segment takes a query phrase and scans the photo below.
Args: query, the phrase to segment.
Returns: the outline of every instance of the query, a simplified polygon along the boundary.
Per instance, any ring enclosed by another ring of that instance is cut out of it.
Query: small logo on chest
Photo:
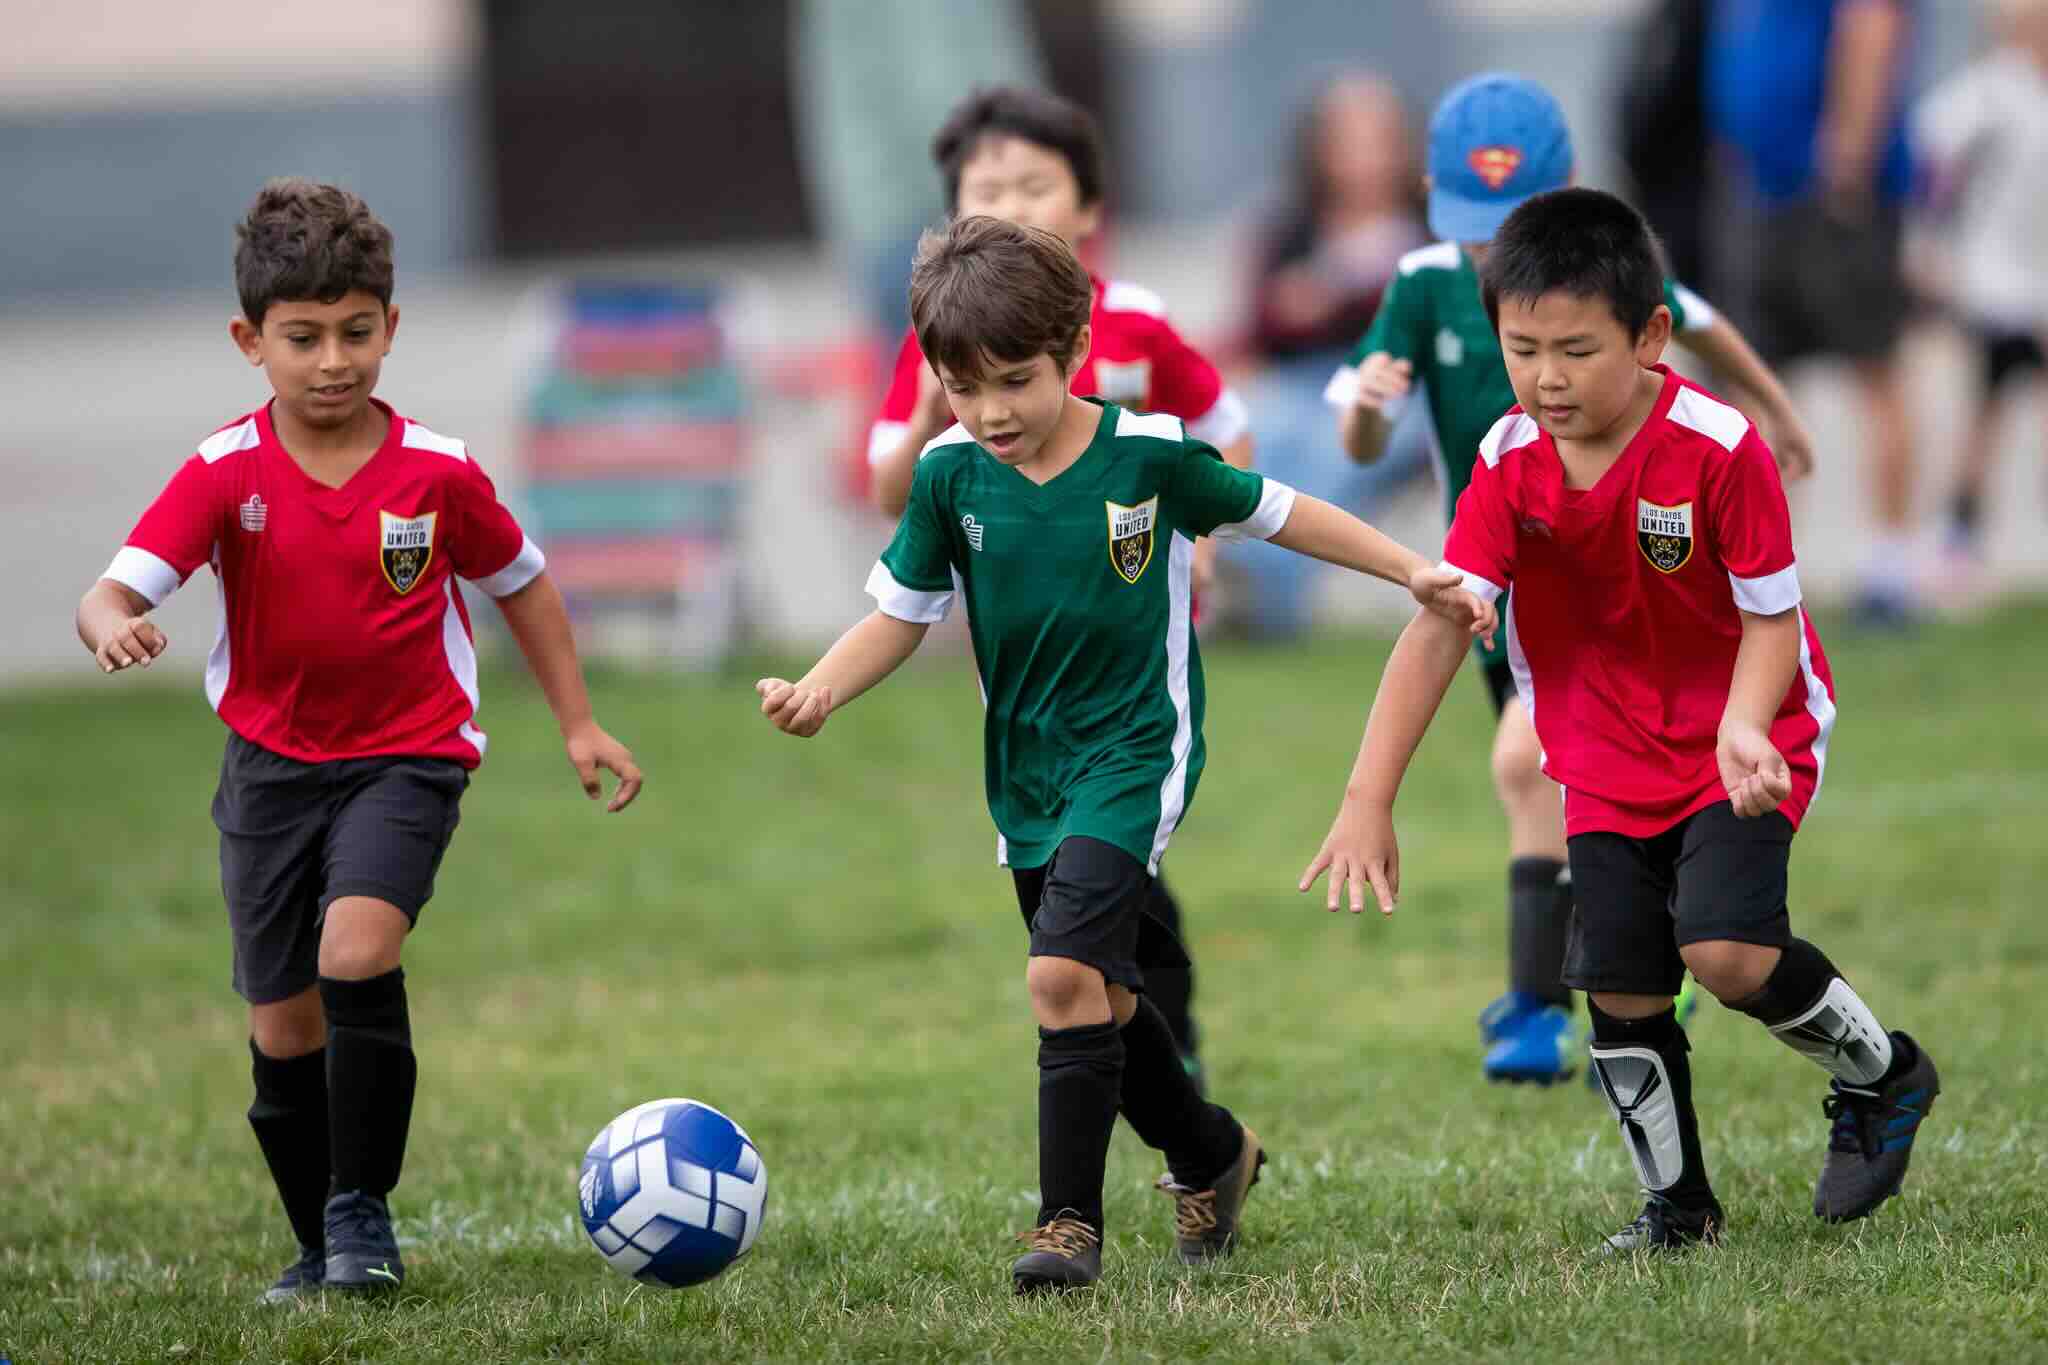
[[[1106,501],[1109,558],[1114,570],[1127,583],[1136,584],[1147,568],[1153,551],[1158,499],[1156,495],[1139,505],[1128,506]]]
[[[1693,550],[1693,503],[1689,501],[1673,506],[1664,506],[1638,498],[1638,545],[1645,557],[1658,571],[1669,574],[1676,571],[1688,561]]]
[[[981,551],[984,543],[985,528],[971,513],[961,516],[961,526],[972,551]]]
[[[436,511],[405,518],[380,509],[379,515],[381,531],[380,568],[387,581],[398,594],[404,595],[413,589],[423,576],[432,557]]]
[[[258,534],[263,531],[267,522],[267,507],[260,496],[252,493],[251,497],[239,505],[239,519],[241,528],[245,531]]]
[[[1454,330],[1447,328],[1440,328],[1435,337],[1435,351],[1438,363],[1447,368],[1454,368],[1462,365],[1464,357],[1464,344],[1462,339]]]

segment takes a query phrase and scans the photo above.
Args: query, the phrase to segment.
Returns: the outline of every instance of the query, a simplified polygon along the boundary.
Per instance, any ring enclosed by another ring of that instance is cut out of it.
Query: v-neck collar
[[[1542,438],[1553,459],[1557,460],[1561,473],[1560,489],[1567,500],[1584,500],[1603,493],[1613,481],[1621,477],[1620,471],[1638,462],[1675,400],[1681,382],[1666,364],[1660,363],[1651,368],[1662,375],[1662,387],[1649,413],[1615,459],[1590,487],[1580,489],[1569,486],[1569,470],[1564,464],[1554,438],[1546,431]]]
[[[1094,465],[1097,447],[1101,444],[1117,410],[1114,404],[1091,397],[1080,397],[1080,401],[1098,405],[1103,409],[1094,430],[1082,452],[1064,469],[1043,483],[1033,480],[1012,466],[1000,461],[977,442],[977,450],[1019,485],[1029,490],[1033,497],[1045,498],[1084,481],[1074,477],[1085,467]]]
[[[348,495],[370,469],[386,459],[402,440],[401,421],[389,405],[373,397],[370,403],[384,414],[388,425],[385,436],[376,451],[339,486],[326,484],[313,476],[283,444],[276,431],[272,417],[272,403],[267,402],[258,410],[257,419],[260,438],[278,453],[304,483],[307,489],[316,496],[331,497]]]

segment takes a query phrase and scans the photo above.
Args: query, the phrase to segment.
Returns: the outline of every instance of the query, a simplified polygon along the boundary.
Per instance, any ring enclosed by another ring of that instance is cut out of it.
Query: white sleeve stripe
[[[1208,411],[1188,424],[1185,429],[1188,435],[1220,449],[1237,441],[1249,428],[1249,413],[1246,404],[1232,389],[1224,388]]]
[[[1244,521],[1219,525],[1212,534],[1218,541],[1269,540],[1284,527],[1294,507],[1296,492],[1292,487],[1267,476],[1263,481],[1259,503]]]
[[[952,590],[936,591],[921,591],[906,587],[896,580],[886,565],[878,560],[866,584],[866,592],[875,599],[880,610],[886,615],[914,624],[935,624],[946,619],[954,594]]]
[[[1489,603],[1496,602],[1505,590],[1502,586],[1445,560],[1437,567],[1461,574],[1463,588]]]
[[[1750,578],[1729,574],[1733,595],[1738,609],[1756,615],[1778,615],[1799,605],[1802,597],[1795,563],[1771,574]]]
[[[872,467],[877,466],[900,446],[909,431],[909,424],[905,422],[878,420],[871,427],[867,451],[868,464]]]
[[[481,579],[473,580],[476,586],[493,598],[505,598],[526,587],[546,569],[546,559],[539,547],[529,538],[523,537],[521,548],[511,563],[496,573]]]
[[[174,567],[152,552],[130,545],[124,545],[116,554],[102,577],[121,583],[142,596],[154,607],[160,605],[182,584],[182,578]]]
[[[1334,371],[1327,383],[1323,393],[1324,403],[1340,409],[1352,406],[1356,400],[1359,384],[1359,372],[1357,367],[1345,364]]]

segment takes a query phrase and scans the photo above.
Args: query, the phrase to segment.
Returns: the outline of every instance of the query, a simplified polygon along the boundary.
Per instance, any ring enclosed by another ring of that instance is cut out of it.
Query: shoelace
[[[1879,1129],[1883,1106],[1875,1095],[1865,1095],[1844,1089],[1838,1089],[1823,1100],[1823,1112],[1832,1122],[1829,1141],[1829,1150],[1862,1155],[1867,1159],[1876,1157],[1881,1145]]]
[[[1199,1239],[1216,1227],[1217,1219],[1215,1208],[1216,1192],[1212,1190],[1195,1191],[1173,1182],[1170,1177],[1162,1177],[1155,1187],[1175,1200],[1174,1216],[1177,1234],[1184,1239]]]
[[[1024,1230],[1016,1238],[1034,1252],[1049,1252],[1071,1260],[1099,1242],[1099,1236],[1091,1226],[1077,1219],[1067,1218],[1056,1218],[1045,1225]]]

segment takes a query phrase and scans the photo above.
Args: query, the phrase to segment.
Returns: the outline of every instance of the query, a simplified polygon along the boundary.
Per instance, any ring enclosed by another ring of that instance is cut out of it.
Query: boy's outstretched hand
[[[832,709],[831,687],[804,688],[780,678],[762,678],[755,683],[757,694],[762,698],[761,711],[779,730],[803,738],[815,736],[824,725]]]
[[[1409,581],[1410,594],[1425,608],[1453,622],[1473,636],[1483,638],[1490,646],[1498,621],[1496,608],[1463,586],[1463,577],[1457,570],[1431,565],[1417,571]]]
[[[1740,818],[1756,818],[1775,810],[1791,792],[1791,778],[1787,762],[1765,733],[1747,724],[1723,724],[1718,735],[1716,755],[1720,778],[1729,797],[1734,814]]]
[[[1337,912],[1342,890],[1347,887],[1351,913],[1361,914],[1365,906],[1364,893],[1368,884],[1383,915],[1391,915],[1397,903],[1399,887],[1399,852],[1389,809],[1346,799],[1318,853],[1301,876],[1297,890],[1306,893],[1326,870],[1329,874],[1327,910]]]
[[[626,747],[593,722],[571,732],[566,741],[566,751],[587,796],[596,800],[603,792],[598,772],[601,768],[616,775],[620,780],[606,808],[607,814],[621,811],[635,799],[643,784],[643,776]]]

